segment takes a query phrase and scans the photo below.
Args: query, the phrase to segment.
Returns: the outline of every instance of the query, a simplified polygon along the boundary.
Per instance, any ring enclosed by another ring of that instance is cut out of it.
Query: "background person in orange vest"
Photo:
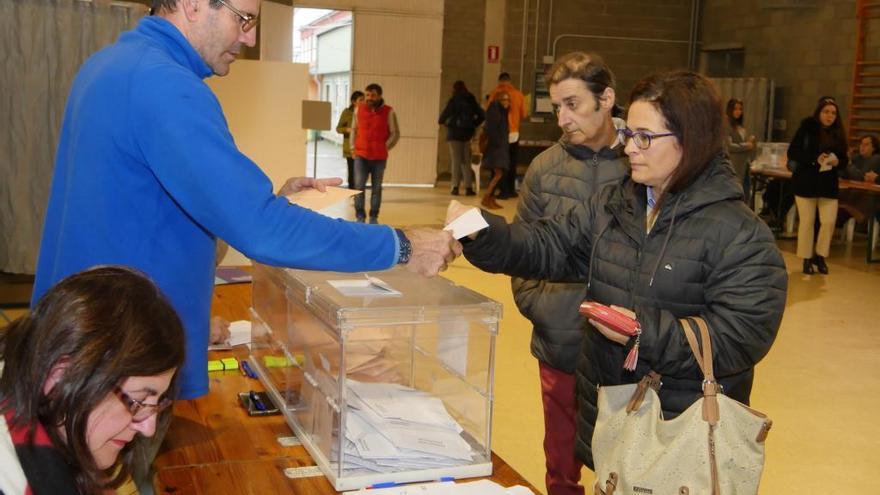
[[[381,86],[372,83],[365,88],[365,104],[357,107],[352,124],[351,139],[353,146],[355,187],[364,193],[355,197],[355,206],[357,221],[362,223],[366,220],[365,207],[365,189],[367,177],[371,178],[370,223],[377,224],[381,201],[382,183],[389,151],[395,146],[399,139],[399,130],[396,115],[391,107],[384,103]]]
[[[524,119],[528,117],[528,113],[525,107],[524,95],[512,85],[509,73],[504,72],[499,75],[499,84],[490,95],[490,105],[500,92],[506,92],[510,97],[510,105],[508,113],[508,133],[510,165],[507,169],[500,183],[500,190],[497,199],[508,199],[517,196],[515,188],[516,170],[520,123]]]

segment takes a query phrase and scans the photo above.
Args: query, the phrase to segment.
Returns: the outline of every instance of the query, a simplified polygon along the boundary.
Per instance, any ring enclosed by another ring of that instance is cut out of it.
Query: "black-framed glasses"
[[[617,131],[621,141],[625,144],[628,139],[632,139],[636,146],[641,150],[646,150],[651,147],[652,139],[672,136],[676,136],[674,132],[655,134],[642,131],[633,131],[627,128],[622,128]]]
[[[133,422],[141,422],[146,420],[155,414],[157,414],[168,408],[174,401],[167,397],[162,397],[157,404],[147,404],[142,401],[135,399],[130,396],[119,387],[115,387],[114,391],[117,396],[126,407],[131,415]]]
[[[260,21],[259,16],[247,13],[240,10],[233,6],[225,0],[218,0],[218,2],[230,10],[240,18],[242,31],[246,33],[248,32],[258,25]]]

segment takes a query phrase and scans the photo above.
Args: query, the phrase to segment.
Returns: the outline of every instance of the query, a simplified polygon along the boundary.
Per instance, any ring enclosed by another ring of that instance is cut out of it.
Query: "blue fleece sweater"
[[[180,376],[181,398],[193,398],[208,393],[207,352],[216,237],[222,238],[247,256],[262,263],[299,268],[341,271],[386,270],[397,262],[397,240],[392,228],[335,220],[296,206],[274,195],[272,184],[259,167],[237,149],[217,98],[202,80],[213,72],[180,32],[170,22],[158,17],[145,17],[134,30],[124,33],[116,43],[98,52],[83,65],[72,86],[65,113],[38,262],[33,303],[63,277],[98,264],[126,264],[145,272],[163,290],[179,313],[187,332],[186,360]]]

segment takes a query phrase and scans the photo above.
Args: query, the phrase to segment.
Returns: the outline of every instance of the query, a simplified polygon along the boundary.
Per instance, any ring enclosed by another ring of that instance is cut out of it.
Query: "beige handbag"
[[[598,395],[598,416],[592,441],[596,478],[594,495],[644,494],[667,495],[704,494],[721,495],[756,494],[762,472],[764,456],[764,441],[773,422],[765,415],[719,393],[721,388],[714,379],[711,344],[708,327],[701,317],[680,320],[689,344],[704,375],[703,396],[676,418],[664,421],[658,394],[661,376],[652,371],[636,384],[600,387]],[[699,327],[703,349],[701,354],[690,320]]]

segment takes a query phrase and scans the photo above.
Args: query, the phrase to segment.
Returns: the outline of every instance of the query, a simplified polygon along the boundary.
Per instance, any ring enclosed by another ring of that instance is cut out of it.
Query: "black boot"
[[[829,272],[828,267],[823,256],[815,255],[813,258],[812,263],[816,265],[818,272],[822,274],[828,274]]]
[[[812,275],[814,272],[811,259],[804,259],[803,262],[803,273],[805,274]]]

